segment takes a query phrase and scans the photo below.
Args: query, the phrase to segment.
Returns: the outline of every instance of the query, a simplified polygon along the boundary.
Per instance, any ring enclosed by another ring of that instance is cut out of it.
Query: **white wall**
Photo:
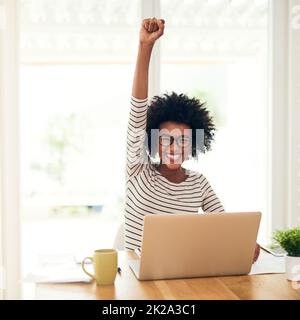
[[[3,135],[2,130],[0,130],[0,300],[4,299],[4,272],[3,249],[3,223],[2,219],[3,211],[2,213],[3,201],[2,197],[3,193],[3,188],[2,184],[3,178],[2,172],[3,162],[2,160],[3,156],[3,151],[2,147]],[[5,26],[5,22],[3,2],[4,1],[0,0],[0,129],[2,128],[3,118],[3,90],[1,90],[3,82],[3,72],[1,72],[2,68],[2,37],[3,29]]]
[[[2,258],[1,267],[4,272],[3,295],[3,299],[16,299],[20,298],[20,225],[19,202],[19,140],[18,87],[18,13],[17,0],[0,0],[0,6],[5,9],[6,23],[2,23],[0,31],[0,159],[1,165],[0,169],[1,185],[0,189],[1,193],[0,199],[1,229],[1,245],[0,249]]]

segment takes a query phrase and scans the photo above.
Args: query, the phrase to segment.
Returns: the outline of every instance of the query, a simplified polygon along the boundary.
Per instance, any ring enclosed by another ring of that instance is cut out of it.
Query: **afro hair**
[[[190,98],[184,94],[179,94],[172,92],[173,93],[168,93],[158,96],[154,96],[151,101],[148,109],[147,116],[146,139],[145,144],[147,152],[152,156],[157,155],[157,148],[151,145],[151,133],[153,133],[152,129],[160,129],[160,125],[164,122],[171,121],[176,123],[188,125],[192,130],[192,157],[197,158],[200,153],[204,153],[211,149],[211,144],[214,139],[215,126],[212,118],[209,112],[206,108],[206,104],[201,102],[196,98]],[[198,129],[202,129],[203,139],[196,139],[196,133]]]

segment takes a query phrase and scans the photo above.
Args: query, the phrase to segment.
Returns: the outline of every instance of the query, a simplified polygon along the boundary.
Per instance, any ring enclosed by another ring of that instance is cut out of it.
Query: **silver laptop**
[[[134,273],[139,280],[148,280],[205,277],[212,276],[243,275],[250,273],[254,254],[261,215],[260,211],[243,213],[210,213],[206,214],[146,215],[144,218],[144,224],[142,244],[140,257],[135,260],[130,260],[129,264]]]

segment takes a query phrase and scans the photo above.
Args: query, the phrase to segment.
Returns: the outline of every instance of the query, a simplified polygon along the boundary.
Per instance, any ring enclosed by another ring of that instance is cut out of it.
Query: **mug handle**
[[[90,273],[86,271],[85,266],[85,264],[86,260],[90,260],[90,261],[94,262],[93,258],[91,257],[88,257],[84,258],[81,264],[83,271],[89,276],[93,279],[95,279],[95,276]]]

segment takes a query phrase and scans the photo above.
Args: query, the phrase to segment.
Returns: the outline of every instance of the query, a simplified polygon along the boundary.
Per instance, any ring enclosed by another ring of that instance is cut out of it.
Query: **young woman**
[[[142,239],[143,221],[143,216],[147,214],[197,214],[200,208],[205,212],[224,212],[224,208],[207,180],[202,174],[184,169],[181,164],[190,157],[197,157],[198,153],[208,150],[213,139],[215,128],[212,119],[203,104],[194,98],[190,98],[185,95],[173,93],[154,97],[148,106],[148,75],[151,53],[156,40],[163,36],[165,20],[152,18],[143,20],[140,32],[139,47],[133,84],[130,113],[127,134],[126,190],[125,217],[125,248],[131,250],[140,248]],[[159,154],[159,164],[152,162],[150,157]],[[203,139],[196,139],[196,133],[200,128],[203,133]],[[253,259],[257,260],[258,252]]]

